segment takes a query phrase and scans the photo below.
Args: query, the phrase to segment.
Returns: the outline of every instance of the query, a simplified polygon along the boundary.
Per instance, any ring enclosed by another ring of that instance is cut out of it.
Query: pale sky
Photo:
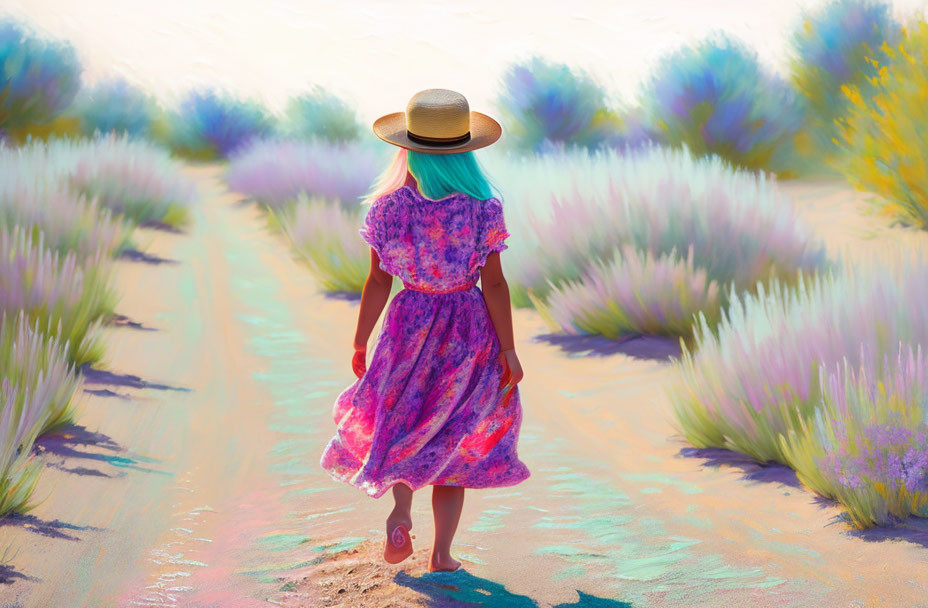
[[[382,114],[403,110],[412,94],[427,87],[456,89],[468,98],[471,109],[491,114],[500,76],[509,62],[526,59],[534,53],[587,70],[599,80],[615,101],[631,102],[659,56],[683,44],[721,29],[752,45],[766,64],[782,71],[787,57],[787,40],[804,7],[821,6],[821,0],[476,0],[416,2],[404,0],[260,0],[0,0],[0,14],[23,18],[41,33],[70,40],[85,66],[85,81],[91,83],[109,75],[121,75],[169,103],[195,85],[216,85],[281,110],[289,96],[306,92],[317,83],[354,104],[362,121],[368,124]],[[895,0],[894,9],[900,19],[928,8],[928,0]]]

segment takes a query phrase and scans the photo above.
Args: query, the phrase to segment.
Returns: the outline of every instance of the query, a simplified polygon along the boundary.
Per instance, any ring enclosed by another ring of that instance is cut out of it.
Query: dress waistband
[[[406,290],[417,291],[424,293],[437,294],[453,293],[455,292],[466,291],[473,288],[477,285],[476,281],[472,283],[454,287],[445,290],[425,289],[417,289],[403,281],[403,285]]]

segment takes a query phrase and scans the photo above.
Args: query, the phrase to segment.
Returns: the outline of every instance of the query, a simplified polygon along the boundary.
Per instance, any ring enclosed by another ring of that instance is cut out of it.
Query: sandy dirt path
[[[620,343],[552,337],[532,311],[514,311],[517,347],[527,376],[520,387],[525,414],[519,453],[534,474],[518,487],[468,492],[457,539],[458,556],[467,572],[428,575],[423,566],[432,530],[428,492],[418,493],[414,505],[416,556],[399,567],[377,561],[388,504],[330,480],[317,461],[334,428],[330,413],[335,396],[354,380],[349,363],[358,301],[323,296],[278,238],[264,231],[260,215],[224,189],[217,167],[189,167],[203,194],[189,234],[146,233],[149,253],[178,263],[119,262],[120,311],[143,328],[109,327],[107,374],[92,373],[77,427],[41,441],[48,463],[37,493],[42,502],[29,515],[0,521],[0,605],[38,607],[177,606],[181,607],[298,606],[588,606],[928,606],[928,532],[921,526],[861,535],[849,532],[837,509],[802,489],[791,472],[779,467],[761,468],[726,452],[692,450],[675,434],[665,387],[674,343],[645,337]],[[925,238],[905,231],[873,228],[875,220],[860,213],[862,197],[834,184],[791,184],[803,211],[836,247],[852,246],[862,255],[886,242]]]

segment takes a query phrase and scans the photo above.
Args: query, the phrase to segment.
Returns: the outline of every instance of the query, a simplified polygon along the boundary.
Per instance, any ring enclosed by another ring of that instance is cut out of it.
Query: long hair
[[[422,195],[434,201],[458,192],[464,193],[482,200],[500,196],[497,188],[489,181],[472,151],[447,154],[435,154],[418,152],[399,147],[390,165],[378,178],[361,204],[370,204],[382,196],[405,185],[407,171],[412,174]]]

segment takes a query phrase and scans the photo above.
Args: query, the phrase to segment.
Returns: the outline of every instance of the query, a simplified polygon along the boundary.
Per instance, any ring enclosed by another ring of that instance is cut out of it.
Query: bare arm
[[[493,252],[488,256],[485,264],[481,269],[481,288],[488,311],[499,339],[501,352],[514,349],[514,343],[509,288],[502,271],[499,252]]]
[[[481,270],[481,288],[487,307],[488,312],[496,330],[500,345],[500,361],[505,366],[500,380],[501,388],[506,385],[515,386],[523,379],[523,371],[514,347],[513,329],[509,289],[501,268],[499,252],[494,252],[489,255],[485,264]]]
[[[371,260],[370,271],[362,292],[357,329],[354,340],[354,346],[356,350],[365,349],[374,327],[382,312],[391,292],[394,277],[381,269],[379,265],[380,259],[375,250],[371,248]]]

